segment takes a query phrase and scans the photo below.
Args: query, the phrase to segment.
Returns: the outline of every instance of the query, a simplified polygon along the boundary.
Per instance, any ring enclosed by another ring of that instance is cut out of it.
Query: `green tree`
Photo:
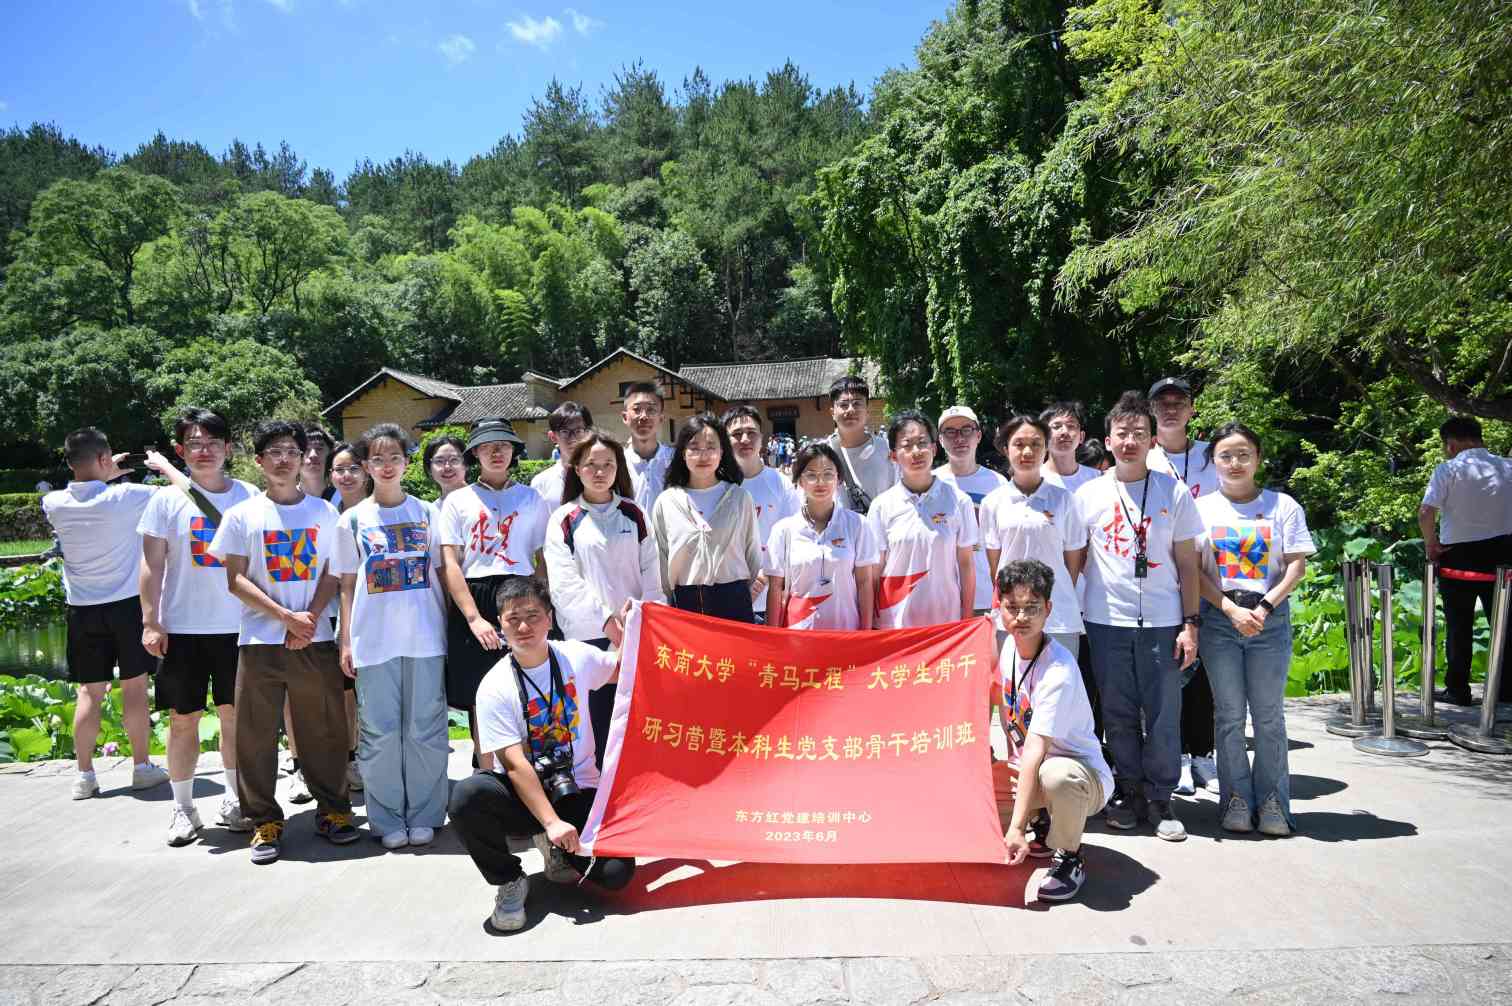
[[[209,228],[209,245],[228,249],[230,284],[262,314],[266,314],[286,297],[297,313],[300,309],[300,288],[313,272],[326,264],[345,245],[346,229],[335,209],[267,191],[241,197],[233,206],[219,214]]]
[[[257,421],[275,414],[292,418],[317,418],[320,400],[319,389],[305,377],[297,360],[276,348],[246,338],[228,342],[202,338],[186,346],[169,351],[147,383],[152,393],[167,404],[156,412],[163,431],[171,430],[176,415],[189,406],[210,408],[224,416],[235,430],[246,431]]]
[[[662,360],[675,370],[696,355],[693,350],[696,340],[710,329],[717,307],[713,276],[703,260],[696,242],[686,233],[674,229],[661,231],[631,250],[626,260],[632,290],[635,296],[635,350],[644,355]]]
[[[162,179],[123,168],[107,168],[90,180],[62,180],[41,194],[33,204],[30,225],[40,265],[57,268],[76,268],[81,264],[101,267],[111,280],[120,317],[129,325],[136,321],[132,294],[137,258],[144,245],[168,233],[181,206],[174,186]]]
[[[533,166],[549,190],[559,194],[569,206],[580,206],[580,193],[595,177],[595,135],[599,127],[580,87],[569,88],[553,77],[541,98],[533,99],[525,114],[523,136],[527,163]]]
[[[65,178],[88,179],[111,162],[111,155],[101,147],[88,147],[75,138],[66,136],[53,124],[34,123],[23,131],[19,126],[0,131],[0,279],[13,256],[12,235],[23,236],[33,202],[37,195],[53,183]]]

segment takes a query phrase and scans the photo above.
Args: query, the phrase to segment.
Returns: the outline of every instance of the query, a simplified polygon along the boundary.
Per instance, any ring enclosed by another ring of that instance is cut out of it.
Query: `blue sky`
[[[0,124],[50,121],[87,143],[128,154],[160,128],[172,138],[197,140],[219,155],[234,136],[272,148],[285,138],[311,165],[329,167],[341,181],[358,157],[389,158],[409,149],[460,163],[520,129],[522,112],[553,75],[597,98],[618,68],[639,57],[672,88],[700,64],[714,82],[760,75],[790,59],[820,88],[853,82],[865,93],[888,67],[911,65],[915,46],[935,18],[943,17],[949,0],[885,0],[881,3],[766,0],[757,3],[567,0],[435,0],[429,3],[388,0],[79,0],[61,3],[11,2],[0,19],[13,43],[0,73]]]

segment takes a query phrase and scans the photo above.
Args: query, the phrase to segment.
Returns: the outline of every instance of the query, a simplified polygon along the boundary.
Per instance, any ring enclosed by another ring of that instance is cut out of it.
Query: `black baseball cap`
[[[1184,394],[1190,399],[1193,395],[1190,383],[1182,377],[1166,377],[1159,380],[1152,385],[1146,398],[1153,401],[1161,392],[1171,389],[1177,390]]]

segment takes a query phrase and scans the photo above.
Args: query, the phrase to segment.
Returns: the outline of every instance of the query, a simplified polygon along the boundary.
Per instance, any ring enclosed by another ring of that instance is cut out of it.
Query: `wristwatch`
[[[1184,624],[1193,626],[1200,627],[1201,621],[1200,615],[1193,614],[1184,616],[1183,621]]]
[[[1258,601],[1257,606],[1264,608],[1269,613],[1274,613],[1274,607],[1267,598],[1263,597]]]

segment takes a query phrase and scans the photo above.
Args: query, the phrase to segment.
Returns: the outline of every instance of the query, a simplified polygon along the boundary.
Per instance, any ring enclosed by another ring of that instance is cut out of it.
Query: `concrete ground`
[[[1031,867],[933,865],[830,867],[646,860],[627,891],[603,897],[533,879],[527,930],[503,937],[484,928],[493,897],[448,829],[427,849],[385,854],[375,840],[337,849],[313,837],[313,810],[292,814],[282,862],[254,868],[244,837],[208,827],[197,846],[167,848],[168,788],[134,794],[127,764],[101,762],[102,798],[72,803],[69,765],[8,766],[0,774],[0,821],[5,821],[0,891],[6,925],[0,948],[0,1003],[219,1001],[422,1002],[501,996],[508,1002],[871,1003],[1045,1001],[1212,1001],[1247,996],[1266,1001],[1512,1000],[1512,843],[1512,762],[1435,743],[1426,759],[1396,760],[1364,754],[1322,729],[1337,700],[1295,700],[1289,704],[1293,809],[1301,833],[1286,841],[1224,834],[1213,794],[1176,802],[1190,840],[1167,845],[1146,830],[1118,834],[1093,821],[1085,846],[1090,878],[1079,901],[1051,907],[1032,900],[1038,879]],[[213,820],[222,784],[207,755],[196,790],[204,820]],[[454,743],[453,778],[465,775],[469,751]],[[530,873],[540,869],[532,850],[522,854]]]

